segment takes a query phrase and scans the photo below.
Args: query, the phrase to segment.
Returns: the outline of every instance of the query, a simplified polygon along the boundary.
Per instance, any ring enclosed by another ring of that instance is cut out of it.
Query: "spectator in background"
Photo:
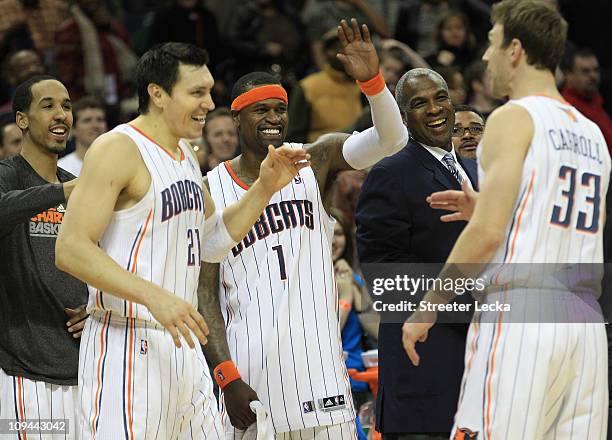
[[[485,64],[480,59],[472,64],[465,70],[464,77],[465,84],[467,85],[467,100],[468,104],[478,110],[486,119],[490,113],[503,103],[495,98],[492,93],[490,78],[487,72]]]
[[[434,69],[442,66],[456,66],[461,72],[471,63],[476,59],[476,40],[474,35],[471,30],[467,16],[459,11],[452,11],[445,14],[441,19],[438,25],[436,38],[438,51],[426,58],[427,61]]]
[[[74,104],[72,111],[74,120],[72,131],[76,146],[75,151],[61,158],[58,162],[58,166],[78,177],[81,171],[85,154],[95,139],[107,131],[105,108],[99,101],[94,98],[85,96]]]
[[[326,63],[322,71],[307,76],[293,89],[289,103],[289,113],[290,123],[287,136],[295,142],[313,142],[323,134],[341,130],[351,124],[360,116],[362,109],[361,92],[357,84],[345,71],[342,63],[336,56],[342,49],[335,26],[323,36],[322,45],[325,55]]]
[[[603,134],[609,149],[612,151],[612,121],[610,117],[603,107],[603,99],[599,93],[600,75],[599,63],[596,55],[589,49],[580,49],[575,51],[571,51],[565,55],[561,65],[562,70],[565,76],[565,85],[562,90],[562,94],[565,99],[576,108],[585,116],[597,124],[601,130]]]
[[[413,48],[422,56],[427,57],[435,53],[437,49],[436,37],[438,24],[444,15],[452,10],[452,3],[448,0],[424,0],[420,1],[409,1],[400,8],[395,31],[395,38]]]
[[[463,76],[459,69],[453,66],[443,66],[435,69],[444,79],[447,83],[450,97],[454,106],[456,106],[465,104],[467,93]]]
[[[399,11],[397,23],[395,29],[395,38],[414,48],[424,57],[434,54],[438,48],[436,38],[438,25],[443,17],[452,10],[460,10],[467,14],[471,23],[478,25],[477,40],[479,41],[484,39],[488,30],[490,7],[485,0],[406,0]]]
[[[23,134],[15,122],[15,117],[12,112],[10,113],[6,113],[0,116],[0,160],[19,154],[21,150],[21,142],[23,138]]]
[[[337,209],[331,208],[331,216],[336,220],[332,242],[332,257],[338,293],[339,315],[343,351],[349,353],[345,361],[347,368],[353,368],[359,371],[364,371],[365,367],[361,355],[364,350],[365,331],[376,341],[378,334],[379,315],[370,308],[372,304],[367,293],[363,291],[364,281],[356,270],[354,247],[354,236],[351,228]],[[350,379],[351,387],[356,411],[370,396],[367,383]],[[362,312],[364,316],[362,326]]]
[[[15,52],[7,57],[4,68],[5,78],[8,82],[9,86],[9,100],[0,106],[0,112],[10,111],[12,103],[12,94],[17,85],[34,76],[46,73],[41,59],[38,53],[33,50],[26,49]]]
[[[310,43],[311,53],[314,62],[319,69],[323,70],[328,61],[324,53],[325,49],[323,46],[323,36],[333,27],[334,29],[343,18],[350,22],[350,18],[356,18],[359,23],[366,24],[372,33],[375,33],[384,38],[391,37],[391,32],[387,24],[374,8],[365,0],[311,0],[304,9],[302,17],[307,29],[307,35]]]
[[[342,215],[347,224],[354,233],[355,227],[355,213],[362,185],[366,178],[367,174],[366,170],[347,170],[339,172],[333,184],[331,196],[332,204]]]
[[[54,48],[54,39],[55,31],[68,16],[68,2],[64,0],[0,0],[0,46],[9,51],[14,51],[24,49],[34,49],[45,55]]]
[[[400,77],[408,70],[415,68],[430,68],[428,62],[409,46],[395,39],[385,39],[382,43],[382,50],[380,51],[381,69],[386,82],[387,86],[392,93],[395,93],[395,87]]]
[[[268,72],[274,74],[284,83],[289,86],[293,86],[305,71],[308,65],[308,57],[304,57],[306,45],[303,35],[303,27],[297,15],[280,0],[250,0],[236,10],[228,30],[227,39],[228,46],[237,60],[234,77],[231,82],[242,75],[255,70]]]
[[[129,36],[123,26],[112,17],[103,0],[78,0],[70,9],[72,17],[63,24],[56,34],[57,50],[57,70],[58,74],[67,87],[72,98],[77,100],[86,95],[92,96],[108,106],[109,122],[115,122],[120,102],[132,96],[132,91],[129,85],[137,60],[129,45]]]
[[[189,43],[207,50],[211,61],[209,65],[213,72],[215,63],[218,61],[220,44],[217,22],[214,14],[204,7],[202,0],[173,0],[170,5],[157,11],[154,16],[152,24],[149,30],[148,47],[165,42],[178,42]]]
[[[214,110],[207,115],[205,124],[203,130],[203,135],[204,139],[203,148],[207,150],[206,158],[203,164],[199,164],[204,174],[211,170],[222,162],[232,159],[239,154],[239,146],[237,129],[233,121],[231,110],[225,107],[221,107]]]
[[[484,117],[473,107],[465,105],[455,106],[455,122],[452,133],[452,143],[458,155],[465,159],[469,159],[476,160],[477,154],[477,147],[482,137],[484,131],[485,123]]]

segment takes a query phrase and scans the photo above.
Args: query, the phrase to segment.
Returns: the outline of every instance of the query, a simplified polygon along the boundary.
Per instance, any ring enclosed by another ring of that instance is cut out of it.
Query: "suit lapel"
[[[433,178],[444,187],[448,189],[460,189],[460,186],[458,182],[446,167],[436,158],[432,154],[419,144],[411,141],[411,146],[415,151],[421,162],[424,167],[433,173]]]
[[[470,160],[474,166],[467,166],[466,161],[460,157],[462,156],[457,155],[457,158],[461,166],[468,176],[474,190],[478,191],[477,167],[477,165],[475,161]]]

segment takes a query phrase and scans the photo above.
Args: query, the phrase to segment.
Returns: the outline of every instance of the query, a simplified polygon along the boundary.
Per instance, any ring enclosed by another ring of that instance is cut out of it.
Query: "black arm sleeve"
[[[3,173],[0,176],[0,235],[4,235],[11,230],[16,225],[24,222],[40,212],[64,202],[65,198],[62,184],[48,184],[29,188],[22,190],[15,189],[14,180],[12,183],[10,177]]]

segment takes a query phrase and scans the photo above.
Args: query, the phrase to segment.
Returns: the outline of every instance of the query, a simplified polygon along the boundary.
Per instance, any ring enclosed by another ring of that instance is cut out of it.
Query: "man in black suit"
[[[441,222],[440,211],[430,208],[425,199],[433,192],[453,189],[460,190],[462,181],[476,188],[476,162],[459,158],[452,147],[451,135],[454,124],[454,111],[445,82],[440,75],[429,69],[412,69],[401,78],[396,89],[396,99],[404,121],[411,134],[410,140],[403,150],[383,160],[373,167],[363,186],[356,214],[358,251],[361,263],[444,263],[466,222]],[[429,356],[422,355],[423,363],[419,369],[411,364],[402,346],[402,323],[380,325],[379,336],[379,387],[377,407],[377,427],[387,440],[448,439],[457,405],[464,362],[464,348],[468,325],[456,324],[439,325],[431,329],[427,341],[420,347],[423,352],[429,352]]]

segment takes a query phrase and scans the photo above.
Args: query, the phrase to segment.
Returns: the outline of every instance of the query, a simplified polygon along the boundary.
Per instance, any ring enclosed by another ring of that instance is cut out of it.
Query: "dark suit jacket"
[[[356,213],[358,253],[361,263],[388,262],[417,263],[444,263],[466,222],[442,223],[439,218],[445,212],[431,209],[424,199],[433,192],[449,189],[460,189],[460,185],[444,165],[420,145],[411,140],[404,149],[374,166],[363,185]],[[379,335],[379,387],[377,407],[377,428],[386,433],[450,432],[457,405],[461,378],[463,371],[465,342],[468,326],[463,324],[440,324],[433,327],[425,343],[419,343],[417,348],[421,358],[421,366],[412,366],[401,344],[401,324],[381,324]],[[458,159],[476,189],[477,170],[475,161]]]

